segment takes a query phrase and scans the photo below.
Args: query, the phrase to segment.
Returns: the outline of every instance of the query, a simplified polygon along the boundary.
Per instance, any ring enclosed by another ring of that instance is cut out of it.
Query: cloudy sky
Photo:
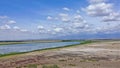
[[[101,38],[120,38],[120,4],[120,0],[0,0],[0,40],[12,40],[31,39],[80,39]]]

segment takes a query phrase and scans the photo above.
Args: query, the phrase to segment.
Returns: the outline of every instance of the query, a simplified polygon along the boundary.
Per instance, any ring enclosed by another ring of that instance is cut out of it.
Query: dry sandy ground
[[[59,49],[51,50],[33,52],[25,54],[13,56],[6,57],[0,58],[0,68],[14,68],[18,67],[27,68],[26,66],[30,64],[37,64],[38,66],[38,68],[42,68],[43,65],[54,65],[54,64],[59,66],[61,68],[120,68],[120,41],[113,41],[109,42],[100,42],[88,44],[76,46],[67,48],[63,48]]]

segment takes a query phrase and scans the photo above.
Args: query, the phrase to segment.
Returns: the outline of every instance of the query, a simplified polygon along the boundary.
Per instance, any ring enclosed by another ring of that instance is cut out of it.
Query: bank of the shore
[[[9,56],[3,57],[1,57],[0,62],[0,64],[1,68],[17,68],[15,67],[27,68],[32,65],[38,68],[43,68],[44,64],[46,66],[52,66],[56,65],[60,68],[118,68],[120,67],[119,63],[120,65],[120,41],[103,41],[99,42],[94,42],[87,44],[86,43],[78,45],[65,48],[61,48],[51,49],[40,51],[36,51],[28,53],[16,55]]]
[[[35,50],[26,52],[14,52],[6,54],[0,54],[0,57],[4,57],[9,56],[23,54],[32,52],[41,51],[50,50],[63,48],[76,46],[79,45],[87,44],[92,43],[97,41],[93,41],[89,40],[85,41],[77,40],[78,41],[74,40],[66,40],[68,41],[65,40],[60,42],[80,42],[77,44],[68,45],[59,47],[48,48]],[[17,43],[14,44],[24,44],[26,43],[27,45],[28,42],[17,42]],[[30,44],[31,43],[33,42],[29,42]],[[14,42],[12,43],[13,44],[15,43]],[[7,45],[9,45],[8,43]],[[54,42],[55,42],[55,41],[54,40]]]

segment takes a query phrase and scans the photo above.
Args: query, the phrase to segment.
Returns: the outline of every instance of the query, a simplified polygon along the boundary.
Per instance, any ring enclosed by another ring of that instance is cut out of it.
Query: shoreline
[[[70,47],[80,45],[87,44],[95,42],[96,41],[80,41],[82,42],[78,41],[81,42],[79,44],[75,44],[63,46],[60,47],[48,48],[35,50],[26,52],[16,52],[5,54],[0,54],[0,57],[3,57],[15,55],[24,54],[32,52],[41,51],[48,50],[52,50],[57,49]],[[70,41],[61,41],[64,42],[72,42]],[[26,42],[25,44],[27,44]],[[32,43],[32,42],[31,41],[31,43]],[[24,43],[23,42],[23,44],[24,44]]]
[[[19,67],[22,68],[27,68],[30,64],[30,66],[33,65],[39,68],[41,68],[45,65],[47,66],[52,65],[56,65],[60,68],[89,68],[87,67],[95,68],[99,67],[100,68],[118,68],[120,67],[119,63],[120,65],[120,41],[103,41],[99,42],[92,42],[88,44],[85,44],[68,47],[63,48],[51,49],[40,51],[36,51],[28,53],[22,54],[14,55],[3,57],[1,57],[0,62],[1,68],[8,68],[6,67],[13,68]]]
[[[74,46],[79,46],[79,45],[90,44],[90,43],[97,43],[98,42],[99,43],[99,42],[110,42],[110,41],[119,41],[119,40],[106,40],[106,41],[103,41],[103,40],[85,40],[84,42],[83,40],[77,40],[77,42],[81,42],[79,44],[67,45],[66,46],[61,46],[61,47],[54,47],[54,48],[45,48],[45,49],[38,49],[38,50],[28,51],[28,52],[12,52],[12,53],[8,53],[8,54],[0,54],[0,58],[2,58],[2,57],[7,57],[8,56],[9,57],[9,56],[14,56],[14,55],[21,55],[21,54],[26,54],[26,53],[36,52],[39,51],[40,52],[40,51],[48,51],[49,50],[61,49],[61,48],[74,47]],[[71,41],[73,42],[73,41],[76,42],[76,40],[67,40],[67,41],[66,40],[61,40],[61,41],[59,41],[59,42],[71,42]],[[35,42],[25,42],[25,43],[21,42],[21,43],[17,43],[17,44],[27,44],[27,43],[35,43]],[[45,43],[44,41],[43,43]],[[40,43],[40,42],[37,42]],[[3,45],[3,46],[5,46]],[[58,42],[58,41],[57,41]],[[52,42],[51,42],[52,43]],[[9,44],[8,44],[9,45]]]

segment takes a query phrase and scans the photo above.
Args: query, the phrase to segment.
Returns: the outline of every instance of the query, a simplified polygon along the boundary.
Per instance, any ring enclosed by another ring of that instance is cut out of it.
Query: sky
[[[100,38],[105,39],[111,38],[118,39],[120,38],[120,0],[0,0],[0,40],[17,40],[36,39],[102,39]]]

